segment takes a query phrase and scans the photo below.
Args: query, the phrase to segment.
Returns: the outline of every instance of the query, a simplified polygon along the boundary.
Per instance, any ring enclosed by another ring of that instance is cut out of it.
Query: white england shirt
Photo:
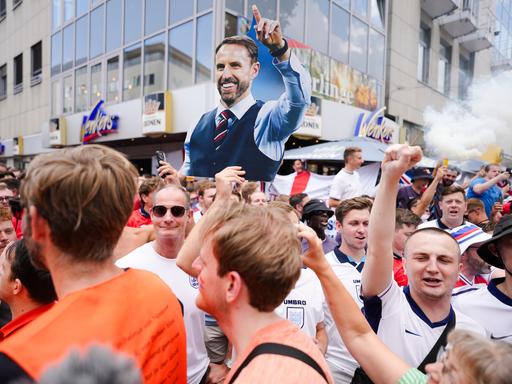
[[[209,364],[209,361],[204,341],[205,313],[196,307],[195,301],[198,291],[198,283],[196,279],[188,275],[176,265],[176,260],[166,258],[158,254],[153,247],[154,241],[143,245],[117,261],[116,265],[121,268],[132,268],[144,270],[152,272],[159,276],[172,290],[183,306],[184,312],[184,320],[186,331],[187,355],[187,384],[198,384],[205,373]],[[145,287],[139,287],[141,290]]]
[[[344,169],[341,169],[336,175],[333,180],[330,190],[329,195],[330,198],[336,199],[341,201],[355,197],[361,196],[363,193],[363,189],[360,181],[360,177],[357,171],[350,173]]]
[[[455,314],[456,318],[455,328],[468,330],[485,335],[485,330],[469,317],[458,311],[451,308],[448,316],[441,321],[432,323],[412,297],[408,286],[401,289],[393,280],[389,287],[378,296],[366,298],[364,308],[367,320],[379,337],[390,349],[413,367],[417,367],[425,358],[439,338],[449,321]]]
[[[484,328],[488,337],[494,340],[501,340],[512,344],[512,299],[499,290],[496,286],[504,281],[505,278],[497,278],[490,281],[488,286],[483,288],[476,288],[471,290],[467,290],[457,295],[452,296],[452,301],[455,308],[473,319]]]
[[[313,338],[316,336],[316,328],[317,324],[324,321],[324,315],[323,308],[325,300],[321,285],[315,273],[309,269],[301,269],[301,274],[295,286],[282,303],[275,311],[279,316],[288,320],[295,324],[303,331]]]
[[[328,336],[328,348],[325,356],[332,371],[338,370],[344,373],[343,377],[353,376],[355,370],[359,365],[346,348],[337,329],[327,304],[325,304],[325,324]],[[361,272],[364,265],[364,258],[358,265],[350,259],[337,248],[326,255],[326,259],[332,267],[336,275],[343,284],[354,300],[362,309],[363,303],[360,297],[361,277]]]

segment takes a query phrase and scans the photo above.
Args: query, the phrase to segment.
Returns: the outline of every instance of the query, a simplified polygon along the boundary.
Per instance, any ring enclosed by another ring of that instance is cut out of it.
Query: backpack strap
[[[455,327],[456,320],[456,316],[453,310],[453,316],[450,318],[448,323],[439,338],[430,351],[418,367],[421,372],[425,373],[425,366],[432,363],[436,362],[437,356],[439,351],[441,347],[445,347],[447,343],[447,336],[450,331]]]
[[[300,350],[291,346],[277,343],[262,343],[254,348],[244,361],[242,363],[232,377],[228,384],[234,383],[241,372],[253,359],[259,355],[266,354],[270,354],[286,356],[299,360],[308,365],[320,374],[326,382],[328,382],[326,374],[316,361],[307,354]]]

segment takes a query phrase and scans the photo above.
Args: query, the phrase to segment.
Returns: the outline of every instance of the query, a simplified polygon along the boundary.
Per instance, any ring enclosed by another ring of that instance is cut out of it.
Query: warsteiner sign
[[[100,100],[92,110],[90,114],[83,117],[81,129],[81,140],[84,144],[94,140],[95,139],[113,132],[117,132],[119,116],[117,115],[112,115],[107,113],[101,108],[105,100]]]

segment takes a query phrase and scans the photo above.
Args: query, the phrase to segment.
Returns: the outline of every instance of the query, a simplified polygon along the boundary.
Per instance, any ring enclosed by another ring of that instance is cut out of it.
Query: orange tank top
[[[130,269],[120,275],[108,281],[70,294],[57,303],[54,307],[20,330],[16,334],[0,343],[0,350],[12,359],[34,379],[38,379],[48,366],[56,364],[67,355],[72,347],[86,348],[92,344],[106,344],[133,357],[136,361],[145,383],[186,383],[186,339],[181,307],[175,296],[165,283],[152,273],[144,271]]]

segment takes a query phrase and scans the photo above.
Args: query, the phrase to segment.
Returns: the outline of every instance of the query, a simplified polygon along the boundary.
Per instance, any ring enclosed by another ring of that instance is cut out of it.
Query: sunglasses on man
[[[175,218],[178,218],[183,217],[185,213],[187,210],[185,207],[181,206],[174,206],[168,207],[161,205],[157,205],[153,206],[152,211],[153,215],[159,218],[164,217],[167,213],[169,209],[171,213]]]

